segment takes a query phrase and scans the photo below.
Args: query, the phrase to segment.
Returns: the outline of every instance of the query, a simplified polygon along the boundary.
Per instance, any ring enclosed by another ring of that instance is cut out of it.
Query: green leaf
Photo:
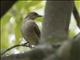
[[[6,24],[4,28],[4,26],[1,26],[1,48],[4,49],[9,47],[9,43],[8,36],[9,35],[8,30],[6,26]]]

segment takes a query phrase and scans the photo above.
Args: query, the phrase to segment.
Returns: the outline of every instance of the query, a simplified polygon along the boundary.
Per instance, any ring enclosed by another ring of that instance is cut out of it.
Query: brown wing
[[[34,30],[39,38],[40,38],[40,31],[38,25],[37,27],[37,23],[34,27]]]

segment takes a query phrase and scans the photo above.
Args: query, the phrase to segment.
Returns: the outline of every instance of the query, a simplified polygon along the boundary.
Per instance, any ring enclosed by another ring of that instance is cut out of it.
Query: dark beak
[[[40,15],[38,15],[38,17],[43,17]]]

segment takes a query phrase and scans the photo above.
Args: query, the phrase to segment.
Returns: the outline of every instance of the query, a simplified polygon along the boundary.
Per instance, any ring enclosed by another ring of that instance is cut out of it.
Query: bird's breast
[[[34,45],[38,43],[38,37],[34,30],[34,27],[37,25],[34,21],[31,20],[23,22],[21,29],[22,34],[26,41],[27,40],[28,40],[30,44],[34,44]]]

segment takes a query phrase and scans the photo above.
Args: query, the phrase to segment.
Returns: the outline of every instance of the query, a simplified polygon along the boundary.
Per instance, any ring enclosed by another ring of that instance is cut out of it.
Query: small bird
[[[30,45],[37,45],[39,43],[40,35],[40,31],[37,24],[36,24],[34,20],[38,17],[41,17],[41,15],[40,15],[35,12],[32,12],[30,13],[25,17],[23,22],[21,28],[22,35],[27,42],[29,42]]]

